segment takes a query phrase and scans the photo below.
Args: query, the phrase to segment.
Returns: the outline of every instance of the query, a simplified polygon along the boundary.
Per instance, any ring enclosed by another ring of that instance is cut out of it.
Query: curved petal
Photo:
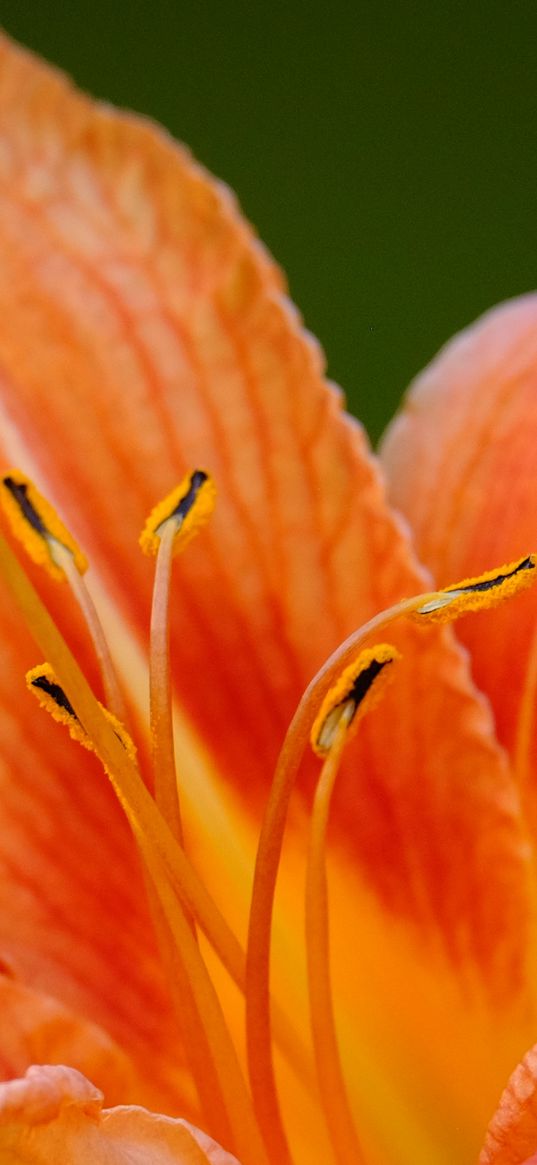
[[[537,1046],[530,1050],[514,1071],[500,1100],[498,1108],[489,1126],[484,1146],[479,1159],[479,1165],[531,1165],[537,1158]]]
[[[281,279],[238,215],[230,195],[195,166],[186,153],[148,125],[86,101],[61,78],[3,40],[0,49],[0,243],[0,399],[4,453],[37,473],[90,553],[119,618],[143,642],[150,600],[150,571],[134,549],[138,533],[153,502],[196,463],[213,471],[221,497],[213,523],[178,565],[175,610],[176,689],[182,706],[222,776],[240,788],[253,808],[267,785],[284,731],[303,688],[323,659],[350,630],[373,612],[424,585],[406,539],[389,512],[363,433],[342,411],[340,396],[323,381],[323,358],[281,295]],[[448,636],[408,629],[400,639],[408,658],[405,682],[387,706],[388,728],[378,716],[366,728],[356,751],[359,777],[348,777],[336,810],[340,833],[388,908],[411,917],[436,945],[439,937],[456,962],[477,961],[496,991],[510,993],[522,975],[527,898],[525,841],[511,778],[459,653]],[[193,814],[200,777],[195,772],[190,792]]]
[[[0,1149],[5,1165],[48,1165],[52,1160],[58,1165],[95,1165],[96,1161],[106,1161],[108,1165],[142,1165],[149,1160],[156,1165],[238,1165],[238,1161],[199,1130],[183,1121],[160,1116],[135,1106],[102,1110],[103,1094],[75,1069],[59,1066],[32,1066],[23,1078],[0,1085]]]
[[[410,389],[402,412],[389,429],[382,445],[382,460],[390,482],[390,497],[410,521],[419,552],[441,585],[454,577],[468,575],[531,551],[536,543],[535,512],[537,497],[537,296],[530,295],[496,308],[449,344]],[[537,738],[532,710],[535,703],[537,644],[535,634],[537,602],[535,593],[529,593],[512,604],[506,604],[494,618],[494,635],[484,635],[478,619],[470,617],[459,625],[461,638],[471,650],[475,679],[492,701],[500,738],[513,755],[523,778],[529,776],[537,758]]]

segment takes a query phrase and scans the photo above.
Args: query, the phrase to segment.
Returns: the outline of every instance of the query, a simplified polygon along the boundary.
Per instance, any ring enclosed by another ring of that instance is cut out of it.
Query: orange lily
[[[492,614],[469,614],[454,633],[428,617],[460,613],[531,579],[532,391],[537,308],[532,298],[497,311],[450,348],[417,385],[382,449],[394,505],[406,514],[416,540],[386,502],[381,474],[359,426],[343,413],[339,393],[324,381],[321,355],[286,301],[281,275],[240,218],[230,195],[156,128],[87,101],[56,73],[3,39],[0,43],[0,436],[4,489],[22,510],[17,525],[51,552],[53,580],[34,565],[26,569],[44,605],[6,544],[1,544],[1,901],[0,1157],[9,1162],[155,1161],[155,1165],[301,1164],[442,1165],[475,1162],[504,1082],[535,1038],[534,789],[535,599],[530,592]],[[482,1165],[530,1164],[537,1151],[534,1056],[530,1053],[514,1075],[488,1133]],[[36,661],[36,640],[53,670],[31,672],[30,685],[53,688],[52,711],[99,757],[109,777],[34,705],[18,680]],[[66,534],[15,464],[39,484],[87,552],[102,634]],[[173,566],[173,731],[168,684],[168,605],[172,555],[193,514],[208,525]],[[155,580],[136,543],[150,509],[187,474],[178,494],[154,518],[145,546],[158,552]],[[287,824],[275,904],[270,1009],[267,995],[272,886],[285,818]],[[363,692],[395,663],[394,678],[378,709],[361,704]],[[92,692],[128,718],[140,760]],[[218,506],[198,511],[207,477],[190,475],[200,465],[217,483]],[[146,726],[147,629],[151,610],[151,739]],[[305,738],[328,692],[313,740],[328,755],[321,769]],[[452,589],[457,579],[509,559],[512,566]],[[327,958],[327,867],[331,962]],[[242,1052],[245,1003],[249,1048]]]

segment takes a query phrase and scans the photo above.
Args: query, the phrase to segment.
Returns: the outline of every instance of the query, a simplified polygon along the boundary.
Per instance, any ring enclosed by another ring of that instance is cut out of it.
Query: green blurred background
[[[408,382],[450,335],[493,303],[531,288],[535,284],[537,72],[537,6],[533,3],[461,3],[430,0],[317,4],[174,0],[49,3],[6,0],[0,18],[7,31],[70,72],[81,86],[111,101],[152,115],[189,144],[201,161],[236,189],[245,212],[287,272],[293,297],[327,352],[329,374],[344,386],[351,406],[377,438]]]

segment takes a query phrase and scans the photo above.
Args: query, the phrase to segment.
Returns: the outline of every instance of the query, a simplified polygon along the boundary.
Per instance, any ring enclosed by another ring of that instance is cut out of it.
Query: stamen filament
[[[181,1042],[184,1048],[203,1115],[204,1128],[222,1144],[230,1144],[232,1135],[225,1103],[221,1093],[208,1038],[182,962],[179,957],[169,925],[148,870],[144,866],[145,886],[160,952],[170,992]]]
[[[144,553],[156,557],[156,562],[151,619],[150,650],[150,714],[151,744],[155,789],[155,800],[177,841],[183,845],[183,835],[174,751],[173,714],[170,667],[170,623],[169,614],[172,561],[176,554],[181,553],[210,517],[214,508],[216,494],[213,481],[205,471],[197,469],[186,475],[178,486],[155,506],[148,518],[140,537],[140,544]]]
[[[320,1095],[337,1165],[361,1165],[364,1160],[348,1101],[340,1060],[333,1007],[330,971],[328,905],[325,855],[327,825],[332,794],[353,713],[352,705],[348,704],[341,715],[330,750],[323,765],[315,795],[311,818],[306,883],[306,945],[311,1027]]]
[[[108,709],[126,726],[128,719],[127,711],[104,631],[94,603],[83,576],[78,569],[70,551],[58,542],[54,545],[54,558],[64,573],[68,583],[78,604],[92,641],[99,667],[105,695],[105,701]]]
[[[184,912],[162,875],[160,864],[142,838],[138,838],[143,858],[151,877],[179,956],[205,1036],[213,1071],[231,1130],[233,1150],[245,1165],[270,1165],[257,1124],[248,1091],[217,995]]]
[[[178,842],[183,845],[183,834],[175,764],[170,667],[170,645],[169,600],[174,546],[178,525],[177,519],[170,518],[161,527],[156,562],[151,619],[150,644],[150,720],[152,759],[155,787],[155,800]]]

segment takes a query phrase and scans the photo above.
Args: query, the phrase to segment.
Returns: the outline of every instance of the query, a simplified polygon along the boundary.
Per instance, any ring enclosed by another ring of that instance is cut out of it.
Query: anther
[[[400,654],[391,644],[380,644],[371,649],[363,650],[356,660],[344,670],[336,683],[327,693],[312,727],[310,740],[313,749],[318,756],[325,756],[331,748],[337,733],[338,726],[343,716],[347,722],[349,731],[356,729],[359,721],[381,698],[386,684],[390,677],[387,666],[400,658]]]
[[[413,613],[415,618],[439,622],[447,622],[469,612],[487,609],[496,605],[532,585],[537,576],[533,573],[537,564],[537,556],[532,554],[514,562],[444,589],[416,608]]]
[[[86,558],[50,503],[42,496],[31,480],[18,470],[11,470],[0,478],[0,502],[15,536],[21,541],[32,560],[46,569],[51,576],[57,579],[63,579],[65,574],[60,551],[68,552],[74,561],[79,573],[84,573],[88,565]]]
[[[157,555],[164,527],[169,521],[174,523],[176,530],[173,550],[175,554],[180,553],[191,539],[208,520],[213,512],[216,496],[214,482],[206,472],[198,469],[185,476],[179,485],[153,508],[140,537],[140,545],[144,553],[151,555]]]
[[[36,697],[43,708],[47,710],[54,720],[66,726],[72,738],[88,750],[96,753],[96,746],[85,730],[77,716],[71,703],[58,681],[52,668],[47,662],[30,669],[26,676],[27,687]],[[103,706],[99,706],[131,761],[135,759],[136,751],[133,741],[119,720]]]

